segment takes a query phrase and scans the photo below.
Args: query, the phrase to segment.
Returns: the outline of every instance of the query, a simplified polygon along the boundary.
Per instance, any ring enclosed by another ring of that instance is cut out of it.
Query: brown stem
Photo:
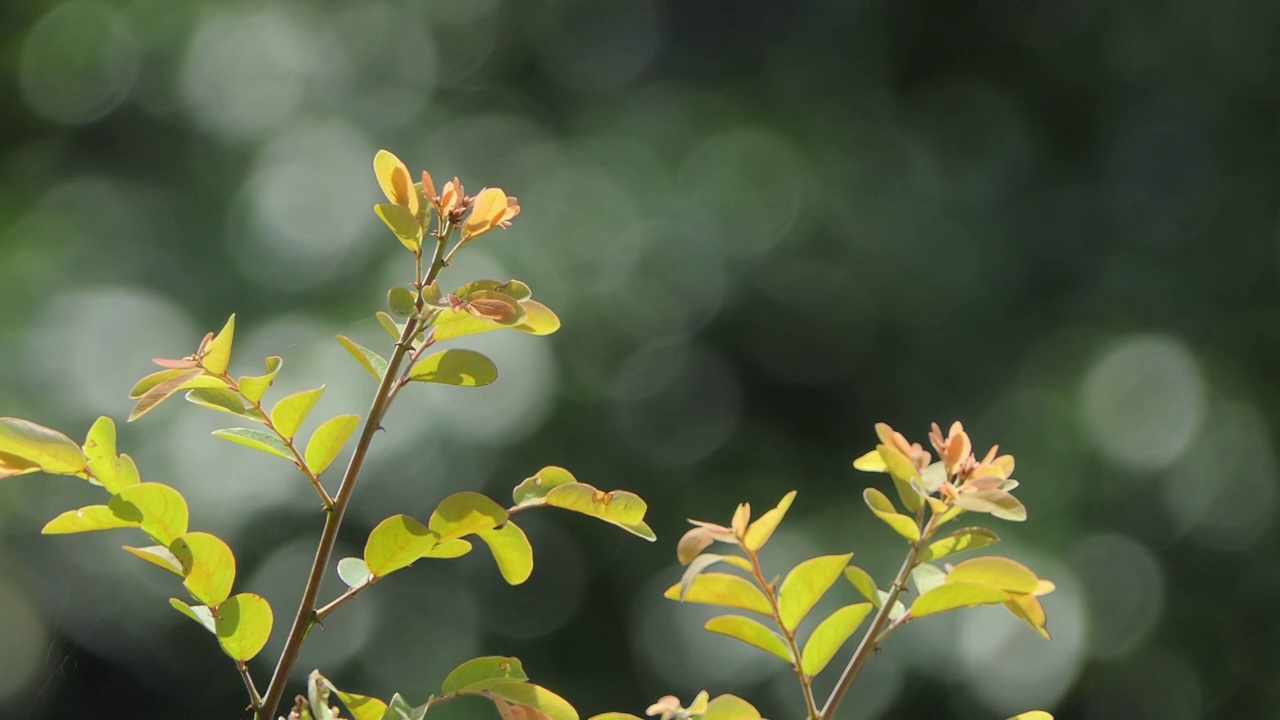
[[[342,594],[327,604],[314,611],[313,618],[316,623],[322,623],[326,617],[339,607],[360,594],[363,590],[375,583],[373,580],[360,585],[350,587]]]
[[[782,621],[776,595],[773,589],[765,579],[758,561],[758,553],[743,548],[751,563],[754,577],[766,596],[770,605],[774,621],[782,633],[793,659],[793,668],[798,676],[806,703],[809,720],[819,720],[818,710],[811,686],[811,679],[805,673],[801,664],[801,654],[796,642],[795,632],[786,628]]]
[[[352,497],[356,482],[373,439],[389,404],[391,391],[397,380],[398,371],[417,329],[417,319],[411,318],[407,323],[388,363],[388,367],[375,395],[361,434],[343,477],[332,507],[327,512],[324,526],[303,594],[284,648],[278,661],[266,694],[256,716],[260,720],[272,720],[285,691],[290,672],[295,664],[307,635],[316,622],[316,604],[320,587],[335,545],[343,517]],[[444,266],[442,259],[445,238],[439,238],[432,264],[426,278],[426,284],[430,284]]]
[[[237,668],[244,682],[250,698],[250,707],[256,710],[262,705],[262,699],[253,681],[246,664],[242,662],[236,662]]]

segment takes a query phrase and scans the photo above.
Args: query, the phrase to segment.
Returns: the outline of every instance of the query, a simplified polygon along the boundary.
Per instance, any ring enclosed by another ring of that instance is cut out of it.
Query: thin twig
[[[318,609],[314,612],[313,616],[315,623],[322,623],[326,617],[339,607],[357,596],[366,588],[374,584],[375,580],[371,580],[360,585],[350,587],[342,594],[329,603]]]
[[[758,561],[758,553],[744,548],[752,567],[752,573],[757,583],[763,591],[770,605],[774,621],[782,633],[793,659],[793,667],[800,681],[806,704],[809,720],[819,720],[818,710],[811,686],[811,680],[805,673],[801,664],[801,653],[797,645],[795,632],[784,625],[781,616],[776,593],[766,580]]]
[[[251,701],[251,706],[255,711],[261,707],[262,703],[262,698],[257,689],[249,672],[246,664],[242,662],[236,662],[237,668],[244,682]]]

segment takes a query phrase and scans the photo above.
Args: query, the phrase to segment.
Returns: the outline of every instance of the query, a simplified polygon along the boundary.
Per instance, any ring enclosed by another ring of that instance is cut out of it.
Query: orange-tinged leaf
[[[129,423],[143,416],[192,381],[204,375],[204,370],[197,368],[188,370],[162,371],[148,377],[154,377],[158,375],[169,375],[153,386],[139,397],[128,418]]]
[[[1025,521],[1027,516],[1026,509],[1019,500],[1005,490],[997,489],[988,489],[960,493],[956,501],[956,506],[972,512],[986,513],[1001,519],[1017,522]]]
[[[694,527],[685,533],[678,542],[677,549],[677,558],[682,565],[688,565],[716,540],[708,529],[700,527]]]
[[[684,596],[682,601],[748,610],[766,615],[772,615],[772,609],[769,602],[760,589],[747,580],[738,576],[719,573],[705,573],[696,577]],[[665,599],[680,600],[680,583],[675,583],[664,592]]]
[[[552,720],[580,720],[577,711],[564,699],[543,687],[522,681],[509,681],[495,683],[486,688],[483,692],[498,696],[513,704],[534,709]]]
[[[704,626],[706,630],[731,637],[770,653],[789,663],[795,662],[784,639],[776,633],[754,619],[733,615],[726,615],[709,619]]]
[[[490,188],[484,190],[475,198],[472,211],[463,224],[463,241],[471,239],[496,227],[503,219],[507,211],[507,197],[501,189]]]

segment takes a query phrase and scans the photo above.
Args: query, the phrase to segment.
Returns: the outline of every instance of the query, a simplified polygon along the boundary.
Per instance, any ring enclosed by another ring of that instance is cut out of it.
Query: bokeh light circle
[[[1092,654],[1104,657],[1121,656],[1140,644],[1161,618],[1165,591],[1163,574],[1158,560],[1150,550],[1132,539],[1117,534],[1098,534],[1085,539],[1072,552],[1072,563],[1081,580],[1089,614],[1089,649]]]
[[[37,114],[52,121],[69,125],[84,124],[98,119],[109,113],[128,97],[137,79],[141,53],[127,20],[113,8],[101,3],[77,0],[59,5],[42,17],[30,30],[23,45],[18,68],[18,79],[24,99]]]

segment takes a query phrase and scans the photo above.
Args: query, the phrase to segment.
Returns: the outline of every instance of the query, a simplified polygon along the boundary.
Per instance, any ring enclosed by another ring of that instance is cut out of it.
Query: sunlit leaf
[[[344,692],[334,687],[334,693],[348,710],[351,715],[351,720],[381,720],[387,709],[387,704],[379,699],[368,696]]]
[[[561,327],[561,322],[555,312],[545,305],[537,301],[527,300],[522,303],[525,313],[524,320],[516,326],[517,330],[533,335],[542,336],[553,334]]]
[[[110,417],[102,416],[94,422],[87,434],[83,449],[87,470],[95,481],[112,492],[117,488],[116,481],[120,468],[120,464],[117,454],[117,432],[115,424]],[[0,453],[0,468],[2,468],[4,463],[2,455]],[[0,469],[0,478],[4,470]]]
[[[262,430],[250,428],[228,428],[213,431],[211,435],[279,457],[292,462],[297,462],[289,449],[275,434]]]
[[[937,461],[926,467],[920,474],[920,479],[926,493],[932,493],[937,491],[948,479],[948,475],[945,464],[941,461]]]
[[[793,631],[813,607],[838,579],[851,558],[853,553],[817,557],[802,562],[789,572],[779,587],[778,596],[779,616],[784,627],[789,631]]]
[[[664,597],[668,599],[742,609],[772,616],[772,609],[770,603],[759,588],[742,577],[720,573],[704,573],[697,576],[682,598],[679,583],[674,584],[664,592]]]
[[[81,473],[86,469],[88,460],[80,446],[64,434],[43,426],[19,418],[2,417],[0,421],[0,478],[40,471],[55,474],[72,475]]]
[[[965,582],[954,583],[948,582],[920,595],[912,604],[910,610],[913,617],[921,617],[959,608],[1001,603],[1009,599],[1009,595],[1000,589],[984,585]]]
[[[520,585],[530,577],[534,566],[532,548],[524,532],[513,522],[509,520],[499,528],[477,532],[478,537],[487,544],[504,579],[511,585]]]
[[[570,483],[554,487],[543,500],[549,505],[588,515],[616,525],[644,539],[652,541],[656,538],[643,520],[648,505],[635,494],[625,491],[604,492],[584,483]]]
[[[745,547],[751,550],[759,550],[770,538],[777,527],[785,516],[796,495],[796,491],[791,491],[785,495],[775,508],[767,511],[748,527],[743,543]]]
[[[859,603],[840,608],[819,623],[806,642],[802,652],[801,665],[803,671],[812,678],[823,670],[839,650],[850,638],[873,608],[872,603]]]
[[[889,499],[880,491],[873,488],[868,488],[863,492],[864,500],[871,511],[894,530],[910,542],[917,542],[920,538],[920,531],[914,520],[907,516],[897,513]]]
[[[91,505],[74,510],[65,511],[51,520],[42,528],[41,533],[46,535],[79,533],[112,529],[138,527],[141,520],[141,514],[137,513],[124,517],[118,515],[105,505]]]
[[[433,532],[412,517],[400,514],[388,518],[379,523],[371,532],[367,540],[364,552],[364,561],[370,573],[378,578],[408,566],[418,559],[439,540],[439,535]]]
[[[688,565],[716,540],[712,531],[703,527],[694,527],[685,533],[677,543],[677,559],[683,565]]]
[[[910,577],[916,588],[917,595],[922,595],[946,582],[946,572],[934,565],[923,561],[911,570]]]
[[[794,661],[784,639],[776,633],[757,621],[745,617],[733,615],[726,615],[713,618],[707,621],[704,627],[708,631],[729,636],[770,653],[789,663]]]
[[[438,383],[463,387],[476,387],[490,384],[497,379],[498,371],[492,360],[478,352],[460,349],[450,349],[437,352],[417,362],[410,371],[408,378],[413,381]]]
[[[379,311],[375,313],[375,317],[379,324],[388,334],[392,340],[398,341],[404,329],[404,325],[398,323],[386,312]]]
[[[104,483],[106,489],[114,494],[125,488],[141,483],[139,470],[131,456],[126,453],[119,456],[119,470],[113,483],[109,485]]]
[[[346,336],[338,335],[337,340],[360,365],[377,381],[381,381],[388,367],[387,361],[379,354],[356,343]]]
[[[422,557],[426,559],[452,559],[466,555],[472,550],[472,544],[466,540],[457,538],[439,542],[424,553]]]
[[[384,149],[375,154],[374,163],[375,175],[380,187],[388,201],[404,208],[412,215],[416,215],[420,206],[419,196],[414,187],[415,184],[405,164],[391,152]]]
[[[961,492],[955,502],[957,506],[969,511],[989,514],[1000,519],[1017,522],[1025,521],[1027,517],[1026,509],[1018,499],[1004,490],[998,489],[990,489],[968,492]]]
[[[149,482],[127,487],[111,498],[108,505],[112,512],[123,518],[139,518],[139,527],[159,543],[169,546],[179,537],[187,532],[188,518],[188,509],[184,498],[178,491],[164,484]]]
[[[491,530],[506,522],[509,516],[507,511],[487,496],[476,492],[464,491],[449,496],[442,500],[430,517],[428,527],[438,535],[441,541],[459,538],[466,535]]]
[[[1042,604],[1036,596],[1027,594],[1010,593],[1008,601],[1003,604],[1010,612],[1028,624],[1039,634],[1046,639],[1052,639],[1047,629],[1047,617]]]
[[[424,720],[430,703],[416,707],[412,706],[397,692],[387,703],[387,709],[380,720]]]
[[[349,587],[358,587],[367,584],[372,578],[372,574],[363,559],[352,557],[348,557],[340,560],[337,564],[337,572],[341,580]]]
[[[503,217],[507,207],[507,199],[504,191],[498,188],[489,188],[480,192],[474,199],[471,212],[462,224],[462,237],[465,241],[497,227]]]
[[[866,571],[859,567],[855,566],[850,566],[844,569],[845,576],[848,580],[863,597],[872,602],[874,606],[879,607],[881,603],[879,592],[873,578]]]
[[[183,575],[183,568],[178,558],[166,547],[157,545],[140,548],[128,546],[122,547],[125,551],[145,561],[181,576]]]
[[[514,657],[486,656],[469,660],[456,667],[446,676],[441,689],[442,694],[484,690],[498,682],[521,682],[528,681],[520,660]]]
[[[989,546],[998,542],[999,538],[993,531],[980,527],[967,527],[956,531],[942,539],[931,543],[921,555],[919,560],[926,561],[936,560],[957,553]]]
[[[701,716],[701,720],[760,720],[761,716],[756,708],[744,699],[730,694],[722,694],[710,702]]]
[[[360,418],[357,414],[335,416],[319,425],[311,436],[305,450],[304,457],[307,467],[316,475],[323,473],[336,458],[351,435],[359,424]]]
[[[212,611],[208,607],[203,605],[191,606],[175,597],[169,600],[171,606],[206,629],[211,633],[217,634],[216,623]]]
[[[217,375],[224,375],[228,368],[231,356],[235,326],[236,315],[232,314],[222,329],[208,345],[201,359],[201,363],[208,372]]]
[[[231,414],[258,422],[262,421],[256,414],[247,410],[239,394],[226,388],[203,388],[188,391],[185,396],[186,400],[199,406]]]
[[[204,371],[198,368],[189,370],[163,371],[155,375],[167,373],[175,373],[152,387],[139,397],[128,418],[129,423],[135,420],[149,412],[170,396],[182,389],[190,382],[199,378],[203,375]]]
[[[637,716],[628,713],[618,712],[605,712],[590,717],[588,720],[643,720]]]
[[[389,287],[387,299],[388,307],[394,315],[407,318],[417,314],[416,302],[417,298],[415,293],[408,288],[400,285]]]
[[[325,385],[317,388],[296,393],[281,399],[274,407],[271,412],[271,418],[275,431],[285,438],[292,439],[307,417],[324,391]]]
[[[214,388],[228,387],[225,381],[207,374],[192,372],[201,369],[193,365],[189,365],[160,371],[146,376],[137,382],[130,391],[129,398],[135,400],[143,397],[154,391],[158,387],[167,383],[178,377],[185,377],[189,378],[184,384],[173,388],[174,392],[183,389]]]
[[[538,471],[535,475],[527,478],[513,489],[513,500],[516,505],[523,505],[538,501],[545,497],[551,490],[560,485],[576,482],[574,476],[568,471],[561,467],[555,466],[547,466]]]
[[[374,212],[386,225],[406,248],[415,253],[420,250],[423,233],[423,229],[413,214],[406,208],[395,204],[385,203],[375,205]]]
[[[947,583],[973,583],[987,586],[1014,593],[1032,593],[1036,591],[1039,581],[1035,574],[1025,566],[1011,559],[997,556],[990,556],[967,560],[956,565],[949,573],[947,579]]]
[[[282,365],[282,359],[278,356],[271,356],[266,359],[265,364],[266,374],[259,376],[241,377],[238,381],[239,392],[247,401],[255,403],[260,402],[265,393],[272,385]]]
[[[227,654],[234,660],[245,662],[257,655],[265,645],[270,634],[273,621],[273,615],[269,603],[263,598],[253,593],[240,593],[229,598],[218,607],[214,614],[216,632],[219,643]]]
[[[509,681],[495,683],[486,688],[485,692],[502,697],[512,703],[536,709],[552,720],[578,720],[579,716],[576,710],[564,699],[545,688],[527,682]]]
[[[1049,713],[1044,711],[1037,710],[1035,711],[1028,711],[1007,719],[1009,720],[1054,720],[1053,716]]]
[[[236,562],[231,549],[219,538],[206,532],[189,532],[178,538],[170,545],[170,549],[182,566],[185,585],[195,599],[211,607],[217,607],[229,597],[236,574]]]
[[[878,449],[874,449],[856,459],[853,463],[853,467],[861,471],[868,472],[884,473],[888,471],[888,468]]]
[[[749,560],[738,556],[734,556],[711,554],[706,554],[699,556],[689,563],[680,581],[680,599],[683,599],[694,579],[712,565],[721,562],[732,565],[750,573],[753,569]]]

